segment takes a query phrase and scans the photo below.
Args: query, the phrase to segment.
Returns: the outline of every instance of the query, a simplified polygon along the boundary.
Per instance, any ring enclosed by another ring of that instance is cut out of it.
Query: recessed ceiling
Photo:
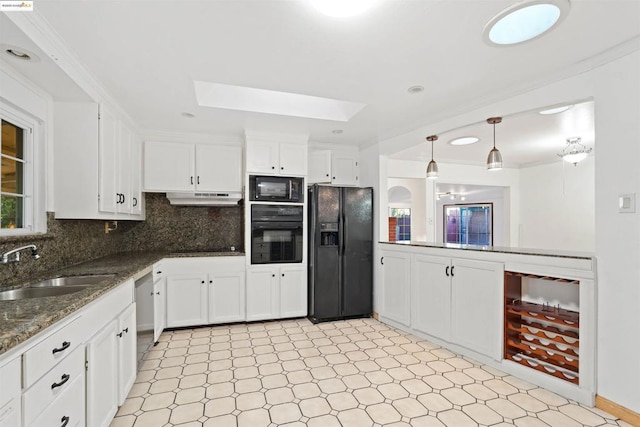
[[[143,130],[232,135],[242,136],[245,129],[309,134],[313,142],[363,146],[407,132],[492,97],[513,95],[535,82],[555,78],[566,69],[640,35],[640,2],[633,0],[574,1],[566,19],[552,31],[533,41],[506,49],[488,46],[482,39],[482,29],[493,16],[514,3],[510,0],[382,1],[362,15],[336,19],[320,14],[308,1],[248,0],[223,1],[185,0],[180,2],[170,1],[102,0],[84,1],[51,0],[34,3],[36,10],[64,41],[73,54]],[[321,120],[199,106],[192,86],[194,80],[348,101],[368,105],[348,121]],[[409,94],[407,88],[418,85],[425,87],[422,93]],[[481,135],[483,141],[470,147],[484,147],[489,139]],[[190,112],[196,117],[186,120],[180,112]],[[331,133],[336,128],[343,130],[341,134]]]

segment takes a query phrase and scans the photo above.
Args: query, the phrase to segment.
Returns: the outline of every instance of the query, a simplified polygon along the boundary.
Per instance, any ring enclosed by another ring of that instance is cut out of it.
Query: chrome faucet
[[[20,251],[27,249],[31,249],[31,257],[34,259],[40,259],[36,245],[32,244],[13,249],[3,254],[0,263],[5,265],[11,263],[16,263],[20,261]]]

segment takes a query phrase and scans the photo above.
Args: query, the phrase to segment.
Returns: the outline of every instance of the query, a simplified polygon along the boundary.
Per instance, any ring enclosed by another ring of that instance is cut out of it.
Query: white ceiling
[[[362,16],[337,19],[319,14],[306,0],[184,0],[178,1],[108,0],[43,0],[33,3],[37,13],[51,25],[82,64],[143,130],[238,135],[245,129],[309,133],[311,141],[362,146],[415,129],[429,123],[432,118],[479,102],[492,94],[519,90],[531,81],[540,81],[640,35],[640,0],[573,0],[569,15],[556,29],[535,41],[501,49],[483,43],[481,33],[487,21],[515,1],[499,0],[383,0]],[[347,123],[237,111],[197,106],[193,80],[308,95],[366,104],[365,108]],[[487,135],[483,135],[481,154],[439,153],[463,162],[483,162],[488,152]],[[518,165],[541,161],[516,151],[504,161]],[[507,122],[497,128],[498,148],[507,150]],[[50,78],[32,73],[36,82],[51,89]],[[421,84],[426,90],[419,94],[408,94],[407,87]],[[1,33],[3,40],[12,36],[3,19]],[[567,135],[558,135],[554,140],[562,149],[562,142]],[[195,118],[183,117],[182,112],[194,113]],[[332,134],[333,129],[344,129],[341,135]],[[54,97],[65,97],[58,89]],[[412,157],[423,155],[418,151]]]

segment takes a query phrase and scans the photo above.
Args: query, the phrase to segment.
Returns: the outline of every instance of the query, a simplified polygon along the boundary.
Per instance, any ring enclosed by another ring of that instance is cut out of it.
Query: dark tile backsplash
[[[232,245],[239,251],[244,251],[243,232],[243,206],[215,207],[191,207],[170,205],[164,194],[147,193],[145,197],[146,203],[146,221],[118,221],[118,229],[107,234],[104,233],[104,220],[56,220],[53,213],[47,213],[48,229],[46,235],[40,236],[0,238],[0,253],[28,244],[36,244],[41,257],[38,261],[30,258],[30,251],[23,251],[21,262],[14,264],[0,265],[0,288],[14,285],[66,266],[118,252],[125,251],[163,250],[176,252],[181,251],[229,251]]]

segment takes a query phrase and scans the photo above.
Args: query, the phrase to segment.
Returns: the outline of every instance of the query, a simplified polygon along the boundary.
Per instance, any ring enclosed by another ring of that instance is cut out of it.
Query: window
[[[14,111],[5,110],[5,106],[1,104],[0,115],[1,125],[0,144],[1,148],[0,153],[0,236],[30,234],[35,231],[34,200],[34,149],[33,126],[26,118],[22,117]]]
[[[389,241],[411,241],[411,209],[405,208],[390,208],[389,213]]]
[[[488,246],[493,245],[492,226],[493,221],[492,216],[492,203],[485,204],[463,205],[444,205],[444,243],[451,243]]]

